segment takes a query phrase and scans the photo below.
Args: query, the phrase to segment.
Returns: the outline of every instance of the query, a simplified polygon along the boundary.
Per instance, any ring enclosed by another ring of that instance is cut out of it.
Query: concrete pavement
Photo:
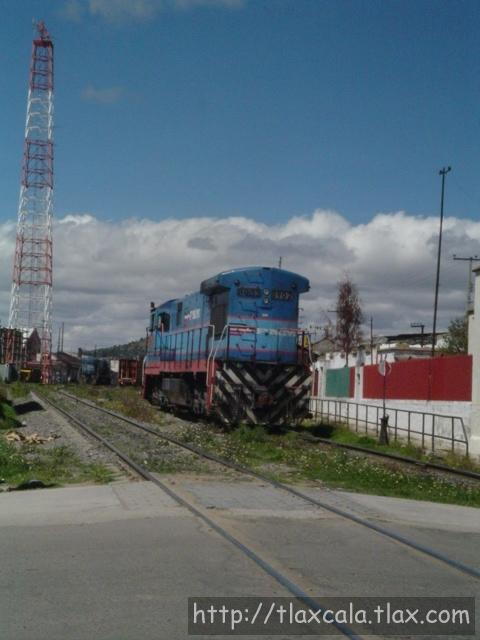
[[[288,595],[283,589],[240,552],[149,482],[119,482],[106,486],[85,486],[0,494],[0,639],[5,640],[86,640],[187,639],[187,596]],[[176,476],[171,487],[188,496],[278,568],[288,573],[303,589],[315,596],[401,595],[418,596],[479,595],[478,582],[402,546],[259,482],[229,482]],[[480,510],[308,488],[316,496],[412,535],[426,537],[432,546],[445,545],[449,552],[479,565]]]

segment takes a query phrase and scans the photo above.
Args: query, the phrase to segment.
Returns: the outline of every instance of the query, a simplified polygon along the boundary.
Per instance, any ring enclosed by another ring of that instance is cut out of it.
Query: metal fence
[[[453,453],[458,446],[467,457],[469,453],[468,437],[463,418],[459,416],[438,414],[390,407],[386,407],[385,412],[389,419],[388,431],[390,436],[394,441],[406,439],[408,443],[421,444],[422,448],[432,450],[449,448]],[[326,399],[310,397],[310,408],[314,418],[329,422],[344,423],[355,427],[356,432],[362,431],[366,434],[373,431],[378,437],[380,426],[380,420],[383,415],[383,407],[379,405],[371,405],[333,399]]]

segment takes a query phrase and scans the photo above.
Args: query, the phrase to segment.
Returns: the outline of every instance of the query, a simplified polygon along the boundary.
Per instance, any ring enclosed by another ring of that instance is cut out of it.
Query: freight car
[[[121,358],[119,361],[118,380],[118,384],[122,386],[133,385],[139,385],[141,382],[141,367],[139,359],[131,359]]]
[[[202,282],[199,291],[157,306],[151,303],[149,326],[147,330],[147,353],[143,365],[143,396],[163,406],[181,408],[203,415],[215,416],[225,423],[278,424],[296,421],[308,414],[308,399],[311,383],[311,366],[308,337],[298,326],[299,296],[309,290],[309,281],[304,277],[282,269],[263,267],[249,267],[226,271]]]

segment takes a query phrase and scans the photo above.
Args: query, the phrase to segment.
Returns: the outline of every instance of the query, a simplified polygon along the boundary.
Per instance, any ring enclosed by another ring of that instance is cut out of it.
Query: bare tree
[[[336,339],[337,343],[345,353],[346,357],[346,364],[348,367],[348,359],[352,349],[358,346],[362,338],[361,327],[363,320],[363,315],[357,288],[349,276],[345,276],[338,284],[338,294],[336,306],[337,323],[336,324]]]

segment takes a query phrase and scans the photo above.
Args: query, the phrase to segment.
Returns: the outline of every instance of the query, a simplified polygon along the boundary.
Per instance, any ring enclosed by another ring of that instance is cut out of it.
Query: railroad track
[[[142,423],[122,415],[114,411],[100,407],[94,403],[65,392],[61,391],[57,393],[70,400],[90,408],[100,413],[108,415],[140,430],[189,451],[200,457],[241,473],[254,477],[274,487],[297,497],[309,504],[327,511],[392,540],[408,548],[434,559],[455,570],[480,580],[480,570],[452,558],[428,546],[419,543],[395,531],[382,526],[332,505],[312,497],[292,487],[272,479],[252,469],[224,459],[190,444],[182,442],[170,435],[162,433]],[[85,429],[86,425],[50,400],[45,398],[51,405],[77,424]],[[90,427],[85,430],[90,430],[92,435],[108,446],[107,441]],[[169,492],[173,491],[155,478],[155,483]],[[150,478],[154,478],[148,471],[144,470]],[[123,455],[119,456],[128,464]],[[192,506],[191,510],[197,509]]]
[[[397,454],[385,452],[352,444],[340,443],[306,433],[299,433],[300,437],[310,442],[319,443],[342,449],[349,450],[367,455],[372,455],[389,460],[401,462],[405,464],[441,472],[448,474],[459,476],[480,481],[480,473],[465,469],[457,468],[437,463],[415,459]]]

